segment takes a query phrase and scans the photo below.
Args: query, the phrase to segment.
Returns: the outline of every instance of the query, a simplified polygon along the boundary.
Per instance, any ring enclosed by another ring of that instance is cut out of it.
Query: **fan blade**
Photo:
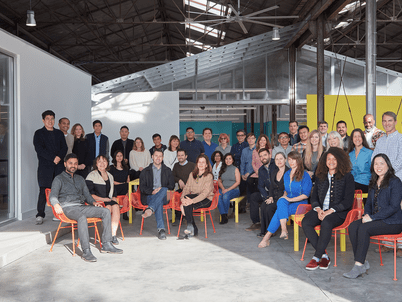
[[[283,28],[283,26],[276,25],[271,23],[261,22],[260,21],[248,20],[248,22],[262,25],[266,26],[273,27]]]
[[[245,34],[248,34],[248,32],[242,21],[238,21],[238,23]]]
[[[297,19],[300,17],[298,16],[269,16],[253,17],[243,16],[244,19],[256,20],[271,19]]]
[[[279,8],[279,7],[280,6],[276,5],[271,7],[258,11],[255,12],[244,16],[245,17],[249,17],[257,15],[265,12]]]
[[[228,7],[231,8],[231,9],[236,16],[239,17],[241,16],[239,14],[231,4],[228,4]]]

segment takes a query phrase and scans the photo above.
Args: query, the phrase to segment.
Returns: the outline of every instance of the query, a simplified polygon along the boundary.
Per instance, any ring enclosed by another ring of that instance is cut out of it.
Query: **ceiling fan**
[[[188,23],[192,23],[192,21],[199,23],[211,23],[218,22],[210,26],[216,26],[225,23],[230,23],[237,22],[245,34],[249,33],[248,32],[244,24],[244,22],[254,23],[271,27],[283,28],[283,26],[278,25],[271,23],[259,21],[262,20],[291,19],[291,18],[296,19],[300,17],[298,16],[256,16],[269,11],[274,10],[280,7],[277,5],[267,8],[245,15],[241,15],[240,8],[240,0],[238,0],[238,9],[236,10],[232,4],[228,4],[229,9],[230,8],[234,15],[229,17],[219,19],[207,20],[199,20],[195,21],[190,19],[185,21]]]

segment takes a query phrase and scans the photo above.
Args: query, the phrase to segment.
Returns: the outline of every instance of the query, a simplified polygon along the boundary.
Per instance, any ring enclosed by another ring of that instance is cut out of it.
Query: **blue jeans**
[[[303,204],[307,204],[306,200],[298,202],[289,202],[284,198],[280,198],[277,202],[277,209],[268,227],[268,231],[271,233],[275,233],[277,231],[280,226],[280,220],[283,219],[288,219],[289,216],[295,214],[297,209],[298,205]]]
[[[240,196],[240,192],[239,189],[233,189],[229,191],[224,194],[222,194],[222,190],[220,188],[219,190],[220,196],[219,194],[218,208],[221,215],[224,214],[228,214],[228,212],[230,205],[230,200],[232,199]]]
[[[167,190],[169,190],[165,187],[162,187],[159,192],[154,195],[151,195],[147,196],[147,203],[148,207],[152,209],[155,215],[157,226],[158,231],[165,228],[164,226],[163,217],[163,205],[167,204],[168,203],[167,198]]]

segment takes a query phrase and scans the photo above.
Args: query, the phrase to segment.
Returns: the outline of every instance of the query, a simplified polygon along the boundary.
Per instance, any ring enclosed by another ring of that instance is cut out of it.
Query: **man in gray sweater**
[[[68,218],[77,221],[78,229],[78,235],[80,239],[83,252],[82,258],[86,261],[91,262],[97,262],[96,258],[91,252],[89,242],[89,236],[87,218],[102,218],[103,225],[102,242],[102,246],[101,253],[107,253],[122,254],[123,250],[115,248],[112,243],[111,222],[111,214],[109,210],[102,207],[101,203],[94,200],[90,193],[82,176],[74,174],[78,167],[78,159],[75,154],[69,153],[64,160],[64,165],[66,169],[53,180],[49,200],[57,214],[64,214]]]

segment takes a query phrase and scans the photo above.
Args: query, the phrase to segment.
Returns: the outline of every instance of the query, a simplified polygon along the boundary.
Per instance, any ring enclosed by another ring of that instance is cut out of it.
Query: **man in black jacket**
[[[98,155],[103,155],[107,157],[109,160],[109,141],[107,136],[101,133],[102,127],[102,123],[100,120],[96,120],[93,122],[93,126],[94,132],[92,133],[87,134],[86,137],[88,143],[90,163],[92,165],[95,159]]]
[[[166,237],[163,219],[163,205],[168,203],[167,198],[167,191],[174,189],[175,184],[173,175],[170,169],[162,163],[163,159],[163,153],[161,149],[155,149],[152,158],[153,162],[143,170],[140,176],[141,203],[149,206],[142,215],[144,219],[150,216],[154,213],[156,218],[158,233],[158,238],[162,240],[166,240]]]
[[[133,148],[134,141],[133,140],[128,138],[129,134],[129,128],[125,125],[120,128],[120,133],[121,139],[119,139],[113,142],[111,149],[111,156],[113,157],[115,153],[115,152],[119,151],[123,152],[124,161],[128,164],[129,158],[129,154],[130,152]]]
[[[37,174],[39,187],[40,190],[38,199],[36,220],[36,224],[42,224],[45,213],[46,200],[45,189],[51,187],[53,179],[64,170],[63,160],[66,154],[68,148],[66,142],[63,132],[54,128],[55,118],[55,112],[48,110],[42,113],[42,120],[44,124],[43,128],[37,130],[34,135],[33,142],[37,156],[39,161]]]

